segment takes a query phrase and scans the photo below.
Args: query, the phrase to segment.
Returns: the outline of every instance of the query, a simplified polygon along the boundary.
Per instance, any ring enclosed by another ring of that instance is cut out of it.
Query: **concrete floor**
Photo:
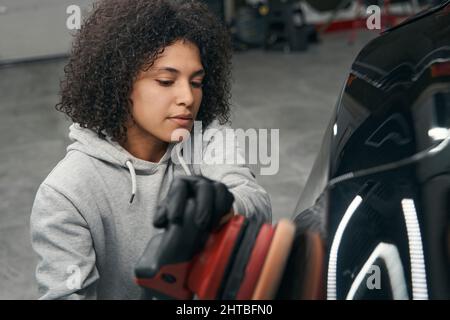
[[[360,32],[356,44],[347,45],[348,33],[327,35],[321,44],[313,46],[305,53],[288,54],[253,51],[236,54],[234,59],[233,114],[233,128],[269,128],[280,129],[280,170],[275,176],[258,176],[259,182],[265,187],[271,197],[275,221],[282,217],[290,217],[303,187],[319,147],[325,127],[329,120],[330,114],[352,61],[362,46],[376,34]],[[29,216],[35,193],[39,185],[55,165],[64,155],[68,141],[67,137],[69,122],[53,108],[58,99],[59,80],[62,76],[64,61],[49,62],[24,65],[0,69],[0,258],[0,299],[33,299],[37,297],[34,273],[36,258],[31,248],[29,237]]]

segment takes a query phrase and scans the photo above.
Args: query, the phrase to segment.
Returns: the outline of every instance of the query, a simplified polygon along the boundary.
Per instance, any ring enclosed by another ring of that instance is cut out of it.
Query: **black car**
[[[386,32],[365,47],[354,62],[322,144],[321,150],[296,209],[294,220],[298,228],[319,230],[326,240],[327,256],[325,270],[327,299],[379,298],[384,299],[450,299],[450,159],[449,134],[450,126],[450,2],[446,3],[421,14]],[[368,279],[378,274],[380,279]]]

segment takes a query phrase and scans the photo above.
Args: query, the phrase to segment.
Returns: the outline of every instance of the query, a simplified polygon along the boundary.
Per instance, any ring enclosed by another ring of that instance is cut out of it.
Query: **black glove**
[[[234,199],[233,195],[223,183],[200,176],[184,176],[175,178],[170,187],[167,197],[158,206],[153,223],[156,228],[166,228],[170,224],[176,224],[183,225],[186,221],[183,220],[187,217],[200,228],[198,229],[211,231],[217,227],[222,217],[227,214],[231,210]]]

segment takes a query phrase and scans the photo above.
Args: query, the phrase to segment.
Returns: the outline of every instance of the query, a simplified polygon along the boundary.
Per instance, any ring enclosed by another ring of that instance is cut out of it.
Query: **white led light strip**
[[[411,265],[412,296],[414,300],[427,300],[428,298],[427,284],[424,257],[420,227],[417,216],[416,208],[412,199],[403,199],[401,202],[405,220],[407,232]]]
[[[349,206],[340,222],[335,234],[334,237],[330,252],[328,267],[327,286],[327,300],[336,300],[336,284],[337,262],[338,252],[342,237],[347,225],[354,213],[362,202],[362,197],[358,195],[354,199]]]

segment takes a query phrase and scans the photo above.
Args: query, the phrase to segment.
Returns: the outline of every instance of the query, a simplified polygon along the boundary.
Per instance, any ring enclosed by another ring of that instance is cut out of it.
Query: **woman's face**
[[[138,75],[131,92],[132,108],[131,112],[136,123],[134,130],[138,130],[140,134],[154,138],[164,142],[171,142],[172,133],[177,129],[184,129],[191,130],[202,100],[202,83],[204,76],[204,72],[198,47],[190,42],[180,40],[165,48],[163,53],[157,58],[154,64],[148,71],[142,72]]]

